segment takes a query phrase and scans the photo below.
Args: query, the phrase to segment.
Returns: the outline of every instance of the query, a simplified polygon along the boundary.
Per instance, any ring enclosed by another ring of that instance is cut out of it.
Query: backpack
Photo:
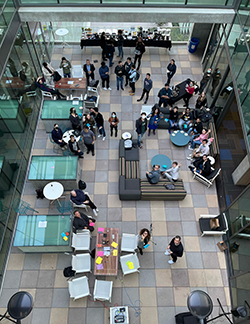
[[[87,186],[86,184],[87,183],[81,180],[79,180],[78,183],[78,189],[83,190],[85,190]]]
[[[64,277],[69,278],[69,277],[73,277],[75,275],[75,271],[73,269],[72,271],[72,266],[71,266],[64,268],[63,273]]]
[[[135,82],[139,80],[140,76],[140,75],[139,71],[136,70]]]
[[[164,187],[168,190],[175,190],[175,188],[174,184],[164,184]]]
[[[208,122],[212,117],[213,116],[209,113],[207,113],[200,118],[203,123]]]
[[[58,81],[61,80],[62,77],[61,76],[57,71],[54,71],[53,78],[56,83]]]
[[[132,147],[132,140],[128,139],[124,141],[124,148],[127,149],[131,149]]]
[[[89,82],[89,86],[92,87],[97,87],[99,83],[99,80],[92,80]]]
[[[45,197],[43,193],[43,189],[38,189],[36,190],[37,198],[38,199],[44,199]]]

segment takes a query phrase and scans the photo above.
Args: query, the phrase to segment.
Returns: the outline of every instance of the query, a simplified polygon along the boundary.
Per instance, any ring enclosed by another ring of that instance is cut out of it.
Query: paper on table
[[[47,226],[47,221],[39,221],[38,226],[40,228],[46,228]]]
[[[98,257],[95,262],[98,264],[102,264],[101,263],[103,259],[99,256]]]
[[[102,270],[103,268],[103,264],[101,263],[102,264],[97,264],[96,269],[98,270]]]
[[[68,81],[68,84],[73,84],[73,81]]]
[[[73,100],[72,104],[75,105],[79,105],[79,101],[77,100]]]
[[[111,246],[115,248],[117,248],[118,244],[116,242],[112,242]]]
[[[98,230],[98,232],[104,232],[104,228],[99,227]]]
[[[98,251],[97,254],[97,256],[103,256],[103,251]]]
[[[117,256],[118,254],[118,250],[113,250],[113,256]]]

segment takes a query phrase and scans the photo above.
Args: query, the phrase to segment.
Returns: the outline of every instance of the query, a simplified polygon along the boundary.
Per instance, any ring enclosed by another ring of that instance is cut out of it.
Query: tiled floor
[[[192,179],[186,158],[189,151],[185,148],[177,148],[172,145],[167,130],[158,130],[156,135],[144,139],[144,147],[140,152],[140,165],[142,178],[149,168],[151,159],[155,154],[162,153],[181,163],[181,177],[184,181],[188,196],[182,201],[120,201],[118,195],[118,144],[121,132],[134,130],[135,121],[139,116],[141,104],[136,103],[142,89],[142,80],[146,72],[151,72],[154,88],[150,95],[149,104],[153,104],[157,99],[157,93],[166,80],[166,65],[172,57],[176,60],[178,68],[173,80],[175,84],[189,77],[199,81],[201,76],[200,59],[198,55],[188,53],[186,46],[173,46],[170,55],[166,49],[147,48],[142,61],[142,78],[136,84],[136,96],[130,97],[127,89],[121,93],[116,90],[114,73],[111,77],[112,91],[101,91],[100,110],[104,114],[106,130],[108,134],[107,119],[112,111],[116,111],[120,121],[118,138],[112,138],[108,135],[105,141],[97,140],[95,157],[86,155],[84,159],[79,161],[79,166],[83,171],[83,178],[87,183],[87,189],[100,211],[97,220],[97,226],[119,227],[120,232],[137,233],[143,227],[153,224],[153,241],[142,257],[139,255],[141,269],[140,274],[127,275],[123,280],[120,269],[118,278],[102,278],[114,281],[112,303],[104,303],[108,307],[115,304],[122,305],[129,304],[130,324],[144,323],[153,324],[175,323],[174,315],[187,310],[187,298],[190,292],[196,289],[203,289],[209,293],[214,303],[213,315],[218,315],[219,310],[216,298],[219,297],[223,306],[230,305],[225,259],[223,253],[219,251],[216,245],[220,238],[199,236],[198,221],[200,214],[218,214],[218,205],[215,185],[208,189]],[[4,311],[9,297],[19,289],[28,291],[33,295],[35,303],[32,313],[23,323],[42,324],[64,324],[68,323],[81,324],[109,323],[109,312],[101,303],[83,298],[75,302],[70,300],[66,281],[61,270],[71,264],[71,256],[63,254],[22,254],[17,248],[12,248],[0,301],[0,313]],[[87,58],[100,61],[100,48],[89,48],[81,52],[78,45],[66,50],[56,47],[51,66],[57,68],[62,55],[67,57],[74,64],[83,64]],[[176,234],[181,234],[185,252],[175,265],[170,266],[164,252],[171,238]],[[46,200],[36,200],[31,183],[26,183],[23,199],[29,202],[42,214],[54,214],[58,211]],[[39,124],[33,154],[53,154],[52,147],[41,121]],[[90,290],[93,294],[94,276],[89,274]],[[125,49],[125,57],[133,54],[133,49]],[[95,237],[92,241],[92,248],[95,243]],[[192,98],[191,105],[196,101]],[[184,102],[179,102],[181,108]]]

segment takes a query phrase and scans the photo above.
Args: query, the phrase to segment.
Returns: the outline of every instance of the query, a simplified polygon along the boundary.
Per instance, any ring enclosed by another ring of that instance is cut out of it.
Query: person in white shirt
[[[194,150],[192,154],[190,154],[192,155],[186,158],[189,160],[191,160],[195,158],[199,158],[203,156],[204,155],[209,155],[209,148],[208,141],[209,140],[205,139],[201,142],[203,143],[197,148],[199,149]]]
[[[168,180],[172,181],[170,182],[175,182],[177,181],[179,177],[179,173],[181,165],[180,162],[178,165],[178,162],[173,162],[172,165],[172,167],[167,170],[163,172],[162,171],[163,178],[168,178]]]

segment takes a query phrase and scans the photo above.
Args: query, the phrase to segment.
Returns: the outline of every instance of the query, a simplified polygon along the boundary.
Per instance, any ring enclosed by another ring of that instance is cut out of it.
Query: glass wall
[[[35,81],[40,70],[39,66],[35,66],[37,60],[30,50],[32,47],[32,42],[26,41],[24,30],[20,27],[16,38],[13,42],[5,67],[0,66],[3,75],[0,81],[0,285],[5,265],[5,262],[9,249],[16,217],[16,213],[11,207],[13,200],[20,197],[22,191],[33,139],[41,103],[41,97],[40,92],[36,91]]]
[[[1,8],[0,13],[0,45],[2,40],[3,39],[8,27],[9,23],[10,23],[14,13],[16,9],[15,8],[12,0],[4,0],[6,1],[1,1],[1,5],[0,3]]]

